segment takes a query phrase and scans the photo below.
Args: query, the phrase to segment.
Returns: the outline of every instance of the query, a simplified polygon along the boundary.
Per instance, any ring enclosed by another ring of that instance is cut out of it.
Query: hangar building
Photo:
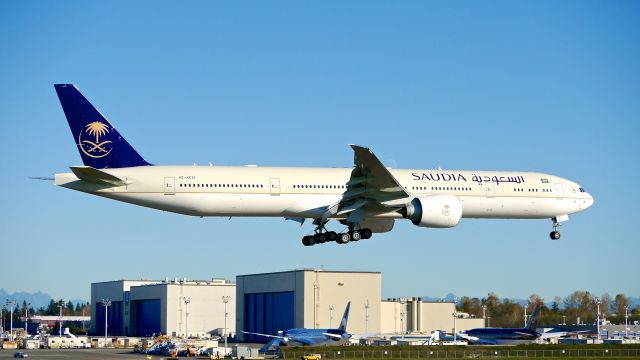
[[[458,332],[474,328],[480,328],[484,327],[484,319],[471,317],[465,313],[455,312],[455,306],[453,302],[442,302],[424,301],[419,297],[401,298],[388,299],[381,302],[381,325],[380,332],[384,334],[430,334],[434,331],[439,330],[443,330],[453,334],[454,326],[454,312],[456,317],[456,329]]]
[[[92,313],[90,331],[95,334],[104,334],[105,322],[105,307],[100,303],[103,298],[111,301],[111,305],[107,307],[106,317],[109,336],[148,336],[160,332],[176,336],[201,336],[209,333],[224,334],[225,306],[222,296],[228,296],[227,311],[227,333],[231,334],[235,333],[235,285],[232,281],[221,279],[204,281],[181,279],[170,280],[121,280],[95,283],[91,283],[91,295]]]
[[[242,331],[277,335],[277,331],[300,327],[313,328],[327,328],[338,327],[347,303],[351,301],[348,331],[354,333],[377,332],[380,326],[381,272],[361,272],[327,271],[312,269],[298,270],[258,274],[236,276],[236,295],[238,312],[236,322],[238,338],[243,341],[267,342],[266,338],[242,333]]]

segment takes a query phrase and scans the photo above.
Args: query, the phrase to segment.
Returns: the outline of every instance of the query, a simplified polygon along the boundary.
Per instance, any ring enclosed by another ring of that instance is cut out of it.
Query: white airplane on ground
[[[396,219],[408,219],[419,227],[448,228],[456,226],[462,218],[551,219],[553,230],[549,236],[555,240],[560,238],[558,227],[569,215],[586,209],[593,204],[593,197],[576,183],[556,176],[540,173],[504,171],[416,170],[389,169],[366,147],[351,145],[354,152],[354,168],[312,168],[237,166],[158,166],[146,162],[94,106],[72,84],[56,84],[55,88],[84,164],[70,167],[72,173],[55,174],[55,185],[145,207],[192,216],[213,216],[280,217],[301,222],[311,218],[316,227],[313,235],[303,236],[302,243],[307,246],[332,241],[343,244],[372,237],[372,233],[384,233],[392,230]],[[331,219],[348,227],[348,231],[337,233],[324,228]]]

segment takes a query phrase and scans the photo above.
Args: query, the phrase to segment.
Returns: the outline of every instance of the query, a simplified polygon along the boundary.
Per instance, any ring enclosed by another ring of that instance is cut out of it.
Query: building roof
[[[381,274],[381,272],[367,271],[347,271],[327,270],[321,269],[305,268],[297,269],[282,271],[271,272],[251,274],[239,275],[235,277],[256,276],[268,275],[275,274],[292,273],[297,272],[313,272],[334,273],[338,273],[359,274],[357,273],[366,274]]]

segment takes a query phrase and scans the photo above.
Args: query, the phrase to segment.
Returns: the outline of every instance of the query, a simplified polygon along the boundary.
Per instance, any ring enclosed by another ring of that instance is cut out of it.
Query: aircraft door
[[[279,178],[270,178],[270,191],[271,195],[280,195],[280,185]]]
[[[558,198],[562,198],[564,197],[564,193],[562,184],[560,183],[556,183],[555,185],[556,197]]]
[[[490,182],[485,182],[486,186],[486,197],[490,198],[494,198],[495,196],[495,185],[493,182],[489,181]]]
[[[173,177],[165,177],[164,180],[164,194],[167,195],[171,195],[175,194],[175,178]]]

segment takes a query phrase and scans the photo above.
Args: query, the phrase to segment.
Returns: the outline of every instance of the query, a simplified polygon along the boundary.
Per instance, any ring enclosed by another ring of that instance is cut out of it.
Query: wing
[[[323,332],[322,335],[333,338],[338,339],[342,339],[342,336],[337,334],[334,334]]]
[[[365,217],[396,210],[401,207],[397,200],[407,199],[409,195],[391,173],[373,153],[369,148],[356,145],[350,145],[354,151],[354,168],[351,173],[351,177],[347,184],[347,188],[340,201],[329,208],[323,216],[323,221],[334,215],[348,215],[348,222],[361,223]]]
[[[477,341],[480,339],[477,337],[468,335],[464,333],[457,333],[457,336],[463,339],[470,341]]]
[[[568,335],[568,332],[564,331],[560,331],[562,332],[548,332],[540,334],[540,339],[548,339],[552,338],[563,337]]]
[[[289,338],[281,336],[272,335],[268,334],[257,333],[249,332],[242,331],[242,333],[255,335],[267,337],[272,338],[281,339],[288,342]]]

